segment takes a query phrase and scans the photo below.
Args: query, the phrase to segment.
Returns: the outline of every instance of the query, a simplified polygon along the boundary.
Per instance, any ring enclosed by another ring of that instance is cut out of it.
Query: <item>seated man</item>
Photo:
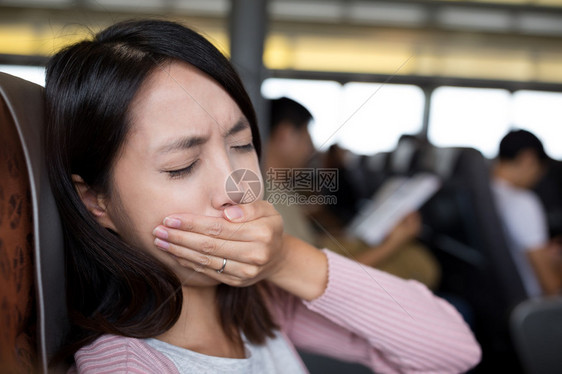
[[[340,214],[335,214],[317,201],[313,199],[307,199],[305,195],[316,191],[298,191],[302,198],[297,202],[289,202],[289,196],[297,193],[291,189],[291,178],[287,179],[291,172],[306,169],[313,170],[308,167],[315,151],[307,126],[312,119],[311,113],[299,103],[287,98],[270,100],[269,138],[265,148],[264,163],[267,178],[266,197],[283,217],[285,232],[321,247],[326,247],[343,255],[353,258],[362,263],[377,268],[406,279],[415,279],[423,283],[431,289],[437,288],[440,276],[440,269],[437,262],[428,250],[415,240],[421,229],[421,217],[415,211],[395,226],[382,243],[371,247],[354,238],[348,238],[344,235]],[[341,164],[338,188],[337,203],[341,205],[343,197],[351,198],[354,193],[350,190],[343,191],[343,187],[349,184]],[[338,165],[325,165],[334,168]],[[286,183],[285,188],[278,188]]]
[[[512,254],[529,297],[537,296],[543,294],[549,295],[559,293],[562,287],[562,273],[560,263],[560,245],[553,241],[549,240],[544,208],[541,204],[539,199],[531,189],[539,180],[544,170],[547,158],[542,144],[536,136],[526,130],[519,130],[508,133],[502,140],[499,147],[499,154],[493,169],[493,191],[495,196],[497,208],[504,225]]]

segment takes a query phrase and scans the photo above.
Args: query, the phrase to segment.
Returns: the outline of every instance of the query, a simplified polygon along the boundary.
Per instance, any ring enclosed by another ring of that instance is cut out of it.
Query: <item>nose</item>
[[[224,149],[216,152],[207,160],[211,163],[208,168],[207,181],[206,185],[210,202],[208,215],[222,215],[222,211],[229,206],[239,204],[250,203],[262,197],[263,191],[263,185],[257,160],[249,156],[242,157],[239,153]]]
[[[231,154],[226,150],[223,152],[218,152],[214,154],[212,158],[208,181],[207,185],[211,204],[210,205],[213,214],[216,215],[219,211],[222,215],[222,210],[231,205],[238,204],[249,203],[261,197],[262,189],[262,184],[259,172],[248,168],[250,166],[247,160],[236,157],[236,154]]]
[[[250,169],[242,167],[238,168],[229,163],[224,165],[220,172],[217,170],[216,174],[217,178],[211,191],[211,206],[214,214],[220,212],[230,205],[250,203],[262,197],[263,185],[259,174]]]
[[[249,203],[261,197],[262,187],[261,177],[252,170],[245,168],[241,168],[233,171],[227,179],[226,186],[226,192],[230,199],[237,204]]]
[[[212,168],[210,168],[209,179],[207,185],[209,194],[210,204],[215,216],[218,211],[222,211],[229,206],[237,203],[230,195],[227,190],[229,183],[230,177],[235,169],[227,155],[215,157]]]

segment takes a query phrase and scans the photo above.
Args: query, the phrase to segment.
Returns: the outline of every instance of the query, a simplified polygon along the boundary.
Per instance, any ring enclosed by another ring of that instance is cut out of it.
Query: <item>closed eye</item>
[[[184,168],[173,170],[166,170],[162,172],[166,172],[169,175],[170,179],[178,179],[188,175],[192,172],[199,160],[197,160],[188,166]]]
[[[254,147],[253,143],[249,143],[249,144],[237,146],[235,146],[231,147],[237,150],[237,151],[244,152],[249,151],[254,149]]]

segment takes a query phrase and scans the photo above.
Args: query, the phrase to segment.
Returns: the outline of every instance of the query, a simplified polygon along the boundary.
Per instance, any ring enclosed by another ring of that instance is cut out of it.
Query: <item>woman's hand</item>
[[[328,279],[327,259],[322,251],[296,238],[283,234],[283,225],[282,218],[269,202],[260,200],[251,204],[238,205],[225,208],[224,218],[203,216],[188,214],[176,214],[165,218],[162,225],[158,226],[153,232],[156,237],[155,243],[159,248],[172,254],[182,266],[193,269],[221,282],[234,286],[248,286],[265,279],[300,298],[307,300],[312,300],[318,297],[324,292]]]
[[[266,201],[260,200],[250,204],[236,205],[228,207],[224,210],[224,217],[212,217],[189,214],[175,214],[165,218],[161,224],[152,232],[156,236],[155,243],[160,249],[173,254],[181,265],[202,273],[221,282],[234,286],[247,286],[271,277],[280,270],[285,260],[286,249],[283,245],[283,221],[278,212]]]

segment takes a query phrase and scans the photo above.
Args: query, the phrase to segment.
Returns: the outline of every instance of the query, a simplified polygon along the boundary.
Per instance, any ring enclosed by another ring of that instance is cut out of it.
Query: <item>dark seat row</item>
[[[532,318],[510,317],[516,305],[528,312],[526,292],[510,252],[500,219],[496,210],[491,187],[489,160],[476,150],[469,148],[440,148],[414,138],[404,138],[394,151],[375,155],[364,159],[362,163],[365,181],[372,180],[371,186],[380,185],[386,178],[396,175],[412,175],[419,172],[431,172],[441,177],[443,182],[442,189],[421,208],[424,225],[422,239],[432,250],[442,266],[442,280],[439,292],[444,295],[452,295],[460,297],[468,303],[474,316],[474,331],[483,348],[483,361],[475,372],[520,372],[522,367],[514,355],[513,334],[522,360],[529,372],[535,372],[531,367],[533,360],[528,358],[520,343],[524,335],[521,331],[524,323],[537,322]],[[562,299],[553,304],[549,299],[549,308],[558,308],[558,313],[562,315]],[[547,350],[542,352],[542,362],[549,362]],[[562,363],[558,358],[559,367],[552,367],[550,373],[561,369]],[[537,335],[534,331],[529,330],[525,336]],[[536,301],[534,305],[538,311],[542,309]],[[556,338],[562,342],[562,333]]]

